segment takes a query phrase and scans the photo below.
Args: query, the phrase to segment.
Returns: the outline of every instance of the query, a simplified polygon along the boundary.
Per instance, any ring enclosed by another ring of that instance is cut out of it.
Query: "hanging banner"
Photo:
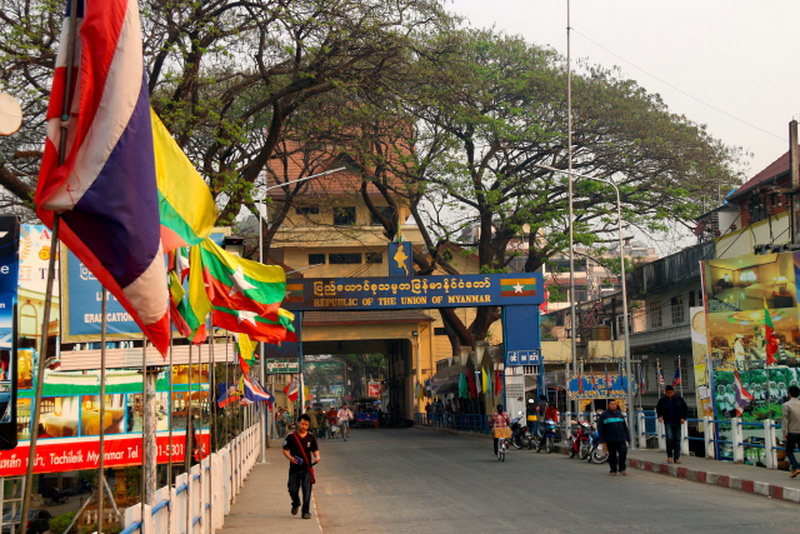
[[[13,449],[17,443],[17,417],[16,408],[17,386],[16,374],[17,324],[17,298],[19,267],[19,220],[13,216],[0,216],[0,450]]]

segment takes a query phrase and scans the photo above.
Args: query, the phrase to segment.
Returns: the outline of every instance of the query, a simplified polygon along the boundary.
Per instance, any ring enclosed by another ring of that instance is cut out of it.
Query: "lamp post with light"
[[[537,167],[554,172],[562,173],[581,178],[605,183],[612,186],[615,191],[618,221],[618,235],[620,251],[621,281],[623,312],[623,323],[622,327],[624,338],[626,385],[626,400],[628,424],[629,429],[632,433],[634,428],[633,402],[630,347],[628,316],[628,305],[626,281],[626,273],[624,247],[622,214],[621,209],[621,198],[618,186],[611,180],[576,173],[545,165],[534,165]],[[575,327],[573,323],[573,336]],[[631,441],[633,447],[636,443]]]
[[[259,218],[258,222],[259,256],[259,263],[263,263],[264,259],[263,254],[263,225],[269,225],[269,219],[265,204],[267,199],[266,193],[272,190],[299,183],[345,170],[346,166],[337,168],[266,187],[264,190],[265,195],[263,199],[258,200],[259,207],[258,212]],[[261,415],[261,432],[262,438],[259,462],[263,464],[266,460],[266,449],[268,446],[268,424],[266,410],[262,410]],[[266,376],[265,353],[264,342],[259,343],[260,369],[261,384],[266,384]],[[303,369],[303,355],[301,350],[299,356],[299,372],[300,376],[299,385],[299,395],[300,405],[302,409],[304,398]]]

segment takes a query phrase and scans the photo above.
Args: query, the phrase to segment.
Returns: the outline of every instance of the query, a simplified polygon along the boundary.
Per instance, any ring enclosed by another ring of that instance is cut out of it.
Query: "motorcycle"
[[[520,411],[520,415],[511,421],[511,427],[512,435],[510,439],[511,445],[516,449],[521,449],[526,447],[530,450],[532,447],[532,438],[528,427],[522,424],[523,416]]]
[[[590,451],[586,462],[601,464],[608,461],[609,454],[607,449],[604,444],[601,443],[598,430],[594,430],[590,437]]]
[[[585,460],[590,457],[591,445],[590,436],[595,430],[592,425],[585,421],[580,421],[571,425],[570,431],[570,435],[567,441],[567,451],[571,459],[577,454],[580,460]]]
[[[554,448],[554,444],[556,440],[557,432],[557,422],[551,419],[547,419],[540,427],[541,436],[539,438],[539,442],[537,448],[537,452],[541,452],[542,448],[544,448],[548,454],[552,452]]]

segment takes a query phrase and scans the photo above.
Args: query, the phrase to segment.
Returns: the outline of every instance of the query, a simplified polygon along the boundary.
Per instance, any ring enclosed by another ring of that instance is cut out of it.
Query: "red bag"
[[[301,442],[296,433],[293,433],[299,448],[303,456],[304,461],[306,462],[309,467],[310,475],[310,480],[312,485],[315,484],[315,474],[312,465],[309,461]]]

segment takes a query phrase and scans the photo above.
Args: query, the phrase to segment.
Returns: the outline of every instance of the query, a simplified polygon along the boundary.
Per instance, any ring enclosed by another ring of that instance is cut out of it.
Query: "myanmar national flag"
[[[252,311],[259,315],[276,314],[286,292],[286,283],[285,272],[281,267],[265,265],[230,254],[210,239],[206,239],[198,247],[203,268],[203,274],[207,293],[213,305],[238,310]]]
[[[501,278],[500,282],[501,296],[507,297],[537,296],[536,278]]]
[[[274,321],[258,315],[254,312],[242,310],[236,310],[218,306],[214,306],[212,312],[212,323],[218,327],[233,332],[247,334],[252,340],[275,344],[288,340],[290,330],[293,335],[294,327],[289,319],[279,314],[278,320]]]
[[[303,302],[304,298],[304,291],[303,282],[287,282],[286,287],[286,295],[285,302]]]
[[[779,344],[774,331],[774,328],[769,311],[767,307],[766,301],[764,298],[765,329],[766,351],[766,362],[768,366],[777,364],[777,361],[774,355],[778,352]]]
[[[151,107],[150,112],[152,127],[161,229],[162,246],[165,252],[178,248],[197,244],[210,235],[217,218],[217,209],[209,188],[188,158],[172,137]]]

